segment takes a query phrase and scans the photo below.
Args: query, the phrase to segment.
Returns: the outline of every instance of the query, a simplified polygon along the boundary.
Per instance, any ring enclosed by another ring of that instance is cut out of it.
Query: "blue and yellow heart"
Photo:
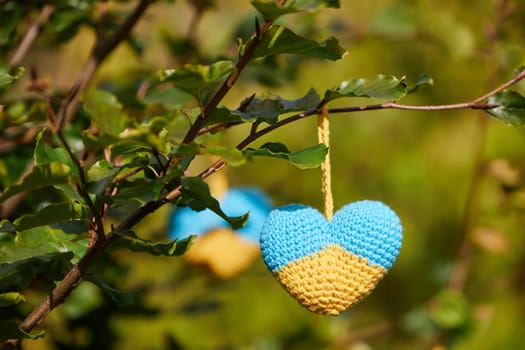
[[[330,222],[316,209],[299,204],[288,205],[271,211],[262,229],[260,240],[263,259],[268,268],[284,288],[302,305],[313,312],[329,315],[337,315],[360,301],[371,292],[392,266],[400,250],[402,241],[402,226],[396,213],[386,205],[377,201],[364,200],[346,205],[337,211]]]

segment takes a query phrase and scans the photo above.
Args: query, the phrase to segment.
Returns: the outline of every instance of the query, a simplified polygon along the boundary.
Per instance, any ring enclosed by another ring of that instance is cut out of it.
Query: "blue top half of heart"
[[[271,272],[279,271],[290,263],[324,250],[329,245],[338,245],[348,252],[361,258],[366,258],[368,264],[381,266],[386,269],[390,269],[400,251],[402,240],[402,227],[399,218],[393,210],[381,202],[366,200],[346,205],[336,212],[330,223],[317,209],[299,204],[289,205],[272,210],[263,227],[261,234],[261,248],[264,260]]]

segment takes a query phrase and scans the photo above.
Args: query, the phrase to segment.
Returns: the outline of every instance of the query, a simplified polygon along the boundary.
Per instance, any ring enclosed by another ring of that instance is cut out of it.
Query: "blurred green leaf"
[[[325,92],[324,100],[328,102],[338,98],[351,97],[364,97],[385,99],[392,100],[399,100],[407,94],[407,86],[404,79],[399,79],[393,76],[378,75],[375,80],[371,81],[363,78],[358,78],[342,82],[336,89],[330,89]]]
[[[231,61],[219,61],[209,65],[196,65],[186,64],[181,68],[164,70],[159,73],[162,81],[167,82],[172,82],[175,87],[193,96],[205,106],[211,96],[222,83],[225,79],[234,69],[233,65]]]
[[[174,240],[167,242],[157,242],[140,238],[134,232],[130,231],[122,232],[115,231],[112,233],[119,235],[120,239],[115,242],[112,246],[112,248],[126,248],[133,251],[140,252],[145,252],[153,255],[170,256],[181,256],[189,247],[191,240],[190,238],[178,241]]]
[[[100,288],[94,284],[86,281],[90,279],[88,274],[79,285],[75,288],[61,307],[61,311],[71,319],[79,319],[85,316],[104,305],[104,301]]]
[[[18,231],[22,231],[39,226],[51,225],[62,221],[83,220],[89,220],[92,216],[91,212],[87,206],[78,202],[64,202],[62,203],[55,203],[47,205],[38,211],[37,214],[31,215],[25,215],[21,216],[14,221]]]
[[[0,339],[36,339],[44,336],[46,331],[41,331],[33,333],[29,333],[25,332],[19,328],[17,323],[12,320],[0,320]]]
[[[195,210],[200,211],[208,208],[217,214],[231,225],[234,230],[238,229],[244,226],[248,218],[248,213],[242,216],[234,217],[230,217],[222,211],[219,203],[211,194],[207,183],[203,181],[200,177],[197,176],[193,177],[185,177],[181,179],[182,188],[183,202]]]
[[[414,93],[427,86],[432,86],[434,85],[434,81],[432,77],[425,73],[422,73],[418,78],[415,84],[407,89],[407,94],[411,94]]]
[[[472,311],[466,298],[460,293],[450,290],[446,290],[439,293],[433,302],[430,315],[433,321],[442,329],[458,329],[467,326],[472,317],[471,313]]]
[[[333,37],[331,37],[319,43],[315,41],[297,35],[286,27],[280,26],[272,26],[263,36],[252,57],[253,59],[271,55],[284,54],[294,54],[327,59],[334,61],[340,59],[346,54],[346,50],[340,46],[338,40]]]
[[[486,104],[492,104],[499,105],[498,107],[486,110],[487,113],[501,120],[510,125],[519,126],[525,123],[525,97],[516,91],[506,90],[505,91],[499,92],[487,99]]]
[[[22,181],[7,188],[0,196],[0,202],[1,202],[10,197],[19,193],[57,184],[67,183],[70,179],[71,172],[69,167],[59,162],[51,162],[51,163],[39,166],[35,166],[30,173],[21,180]]]
[[[10,84],[21,77],[25,71],[25,67],[18,67],[14,73],[12,74],[4,73],[0,73],[0,88]]]
[[[281,16],[286,14],[299,12],[307,10],[312,10],[324,7],[340,8],[340,4],[338,0],[297,0],[287,1],[284,6],[279,5],[276,1],[266,1],[252,0],[251,3],[266,20],[273,20]]]
[[[273,143],[269,142],[262,145],[260,148],[256,149],[249,148],[244,151],[246,155],[253,156],[262,156],[283,159],[290,161],[292,164],[301,169],[315,168],[321,165],[328,152],[328,148],[323,144],[319,144],[305,148],[295,152],[291,152],[283,143]]]
[[[138,303],[145,292],[144,288],[140,288],[134,291],[121,291],[112,287],[105,282],[100,278],[92,274],[85,276],[87,280],[93,283],[106,293],[119,307],[128,307]]]
[[[6,293],[0,293],[0,307],[4,307],[18,304],[25,301],[25,299],[23,295],[17,292],[8,292]]]
[[[94,91],[83,93],[81,97],[84,107],[90,116],[99,133],[115,137],[118,137],[119,135],[130,123],[128,116],[124,112],[121,104],[114,95],[108,92],[100,90],[94,90]]]
[[[8,220],[5,219],[0,221],[0,232],[14,233],[16,230],[16,226]]]

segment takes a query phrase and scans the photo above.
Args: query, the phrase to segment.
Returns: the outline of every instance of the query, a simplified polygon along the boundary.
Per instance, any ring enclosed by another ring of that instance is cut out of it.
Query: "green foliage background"
[[[452,349],[520,349],[525,340],[522,328],[525,321],[524,287],[525,129],[510,127],[482,112],[470,110],[431,112],[385,110],[332,115],[331,122],[331,150],[335,207],[364,198],[382,200],[396,210],[404,226],[404,243],[397,263],[371,296],[340,317],[324,317],[307,312],[285,293],[258,258],[250,269],[232,280],[222,281],[178,258],[116,250],[98,262],[92,275],[109,282],[107,294],[93,280],[82,283],[63,306],[52,312],[42,326],[47,336],[31,342],[30,349],[259,349],[426,349],[444,333]],[[320,41],[333,34],[349,52],[341,61],[305,59],[284,55],[249,69],[223,102],[232,109],[250,94],[270,92],[290,100],[304,96],[312,86],[319,92],[337,85],[343,80],[387,74],[405,77],[412,85],[423,71],[432,76],[435,84],[403,99],[405,104],[442,104],[472,100],[511,77],[514,69],[525,63],[525,5],[515,0],[512,15],[502,23],[498,40],[491,38],[497,18],[494,1],[410,1],[380,0],[376,1],[343,1],[340,8],[283,17],[279,21],[304,36]],[[154,77],[158,70],[179,66],[184,59],[205,63],[236,50],[235,39],[251,35],[255,10],[245,1],[219,1],[200,19],[190,48],[184,40],[193,9],[186,1],[155,3],[134,30],[134,41],[119,47],[102,66],[93,85],[114,94],[125,107],[133,111],[134,95],[143,77]],[[280,159],[256,158],[252,161],[223,169],[231,186],[255,185],[269,194],[277,206],[297,202],[321,208],[320,169],[299,169]],[[92,29],[81,27],[68,42],[57,44],[61,31],[45,30],[22,65],[33,68],[59,92],[71,86],[94,41]],[[282,142],[295,151],[316,143],[316,120],[307,118],[276,130],[256,142],[256,147],[268,142]],[[165,206],[141,222],[135,230],[143,239],[166,240],[171,206]],[[32,145],[22,146],[0,158],[2,187],[12,182],[23,169]],[[3,99],[7,112],[16,117],[16,100],[35,97],[26,91],[29,74],[24,74]],[[446,289],[456,262],[467,261],[470,267],[464,293],[453,293]],[[16,312],[27,312],[42,299],[49,282],[38,280],[24,290],[25,301]],[[248,125],[227,130],[219,144],[234,147],[249,131]],[[472,209],[468,240],[474,242],[471,254],[464,261],[457,257],[465,237],[465,215]],[[30,212],[32,203],[48,199],[49,193],[43,190],[27,195],[18,212]],[[211,164],[211,156],[199,156],[190,169],[194,174]],[[67,16],[50,21],[55,28],[75,19]],[[110,2],[108,6],[124,12],[131,4]],[[370,100],[357,98],[351,104],[370,104]],[[334,101],[334,106],[349,106],[348,100]],[[169,104],[171,96],[152,96]],[[474,196],[467,205],[474,183]]]

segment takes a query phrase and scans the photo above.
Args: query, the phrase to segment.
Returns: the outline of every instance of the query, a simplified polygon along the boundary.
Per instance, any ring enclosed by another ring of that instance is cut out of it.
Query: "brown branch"
[[[26,33],[23,39],[15,51],[8,64],[12,67],[18,66],[26,55],[33,43],[37,36],[41,28],[49,19],[49,18],[55,9],[53,5],[45,4],[42,9],[38,17],[34,23],[30,27]]]
[[[78,106],[80,93],[85,89],[92,79],[99,66],[112,51],[124,40],[129,36],[130,32],[149,6],[157,0],[141,0],[137,5],[131,14],[127,17],[125,21],[112,36],[108,38],[104,38],[99,34],[96,39],[96,41],[88,60],[84,66],[76,82],[71,88],[59,114],[59,130],[63,127],[66,122],[72,120]]]
[[[240,74],[249,62],[252,56],[259,45],[262,37],[270,28],[273,22],[273,21],[267,19],[260,28],[257,24],[256,27],[256,32],[248,44],[243,54],[239,59],[233,71],[229,75],[204,108],[200,115],[196,119],[185,136],[182,143],[186,144],[191,142],[199,135],[199,131],[207,117],[226,95],[229,92],[236,82]]]

